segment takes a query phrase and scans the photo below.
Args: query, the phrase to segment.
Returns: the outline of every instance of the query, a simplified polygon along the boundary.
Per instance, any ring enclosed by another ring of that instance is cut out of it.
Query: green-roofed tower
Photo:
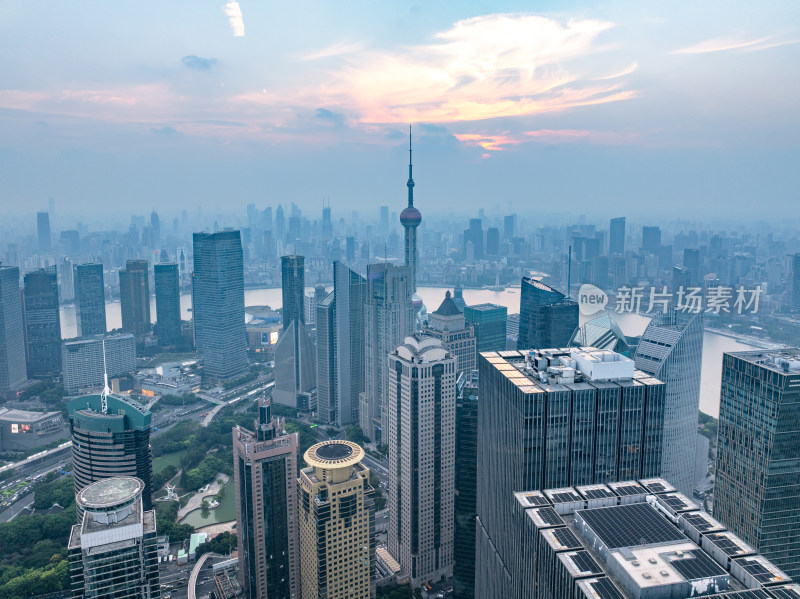
[[[152,509],[152,462],[149,442],[151,426],[151,414],[145,406],[124,395],[108,393],[106,397],[106,408],[104,412],[102,394],[94,394],[75,398],[68,403],[68,412],[71,432],[75,490],[77,494],[85,487],[104,478],[124,476],[136,477],[144,482],[145,486],[142,497],[144,511]]]

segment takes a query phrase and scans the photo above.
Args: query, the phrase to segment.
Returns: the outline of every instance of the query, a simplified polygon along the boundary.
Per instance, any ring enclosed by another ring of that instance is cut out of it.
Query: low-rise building
[[[0,408],[0,451],[24,451],[43,446],[68,436],[68,430],[60,412],[33,412],[14,409]]]

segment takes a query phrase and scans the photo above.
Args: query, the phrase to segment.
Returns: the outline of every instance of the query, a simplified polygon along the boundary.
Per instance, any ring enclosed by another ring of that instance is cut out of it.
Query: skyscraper
[[[341,440],[331,440],[314,445],[305,452],[304,459],[308,467],[302,469],[298,480],[301,583],[302,599],[369,599],[375,596],[375,531],[373,490],[369,482],[369,470],[360,463],[366,452],[355,443]]]
[[[157,322],[155,331],[158,339],[159,347],[175,347],[180,343],[181,339],[180,283],[178,263],[161,263],[154,265],[154,278]]]
[[[150,223],[151,245],[151,249],[156,249],[160,248],[161,238],[161,231],[160,220],[159,216],[155,210],[152,210],[150,217]]]
[[[19,283],[19,268],[0,265],[0,394],[8,394],[17,391],[27,380],[26,366],[25,333],[22,300]]]
[[[364,388],[364,299],[366,291],[366,279],[339,262],[333,262],[334,277],[336,352],[337,384],[336,403],[337,425],[344,426],[358,422],[359,396]]]
[[[423,333],[441,340],[446,348],[457,359],[456,373],[466,372],[470,373],[476,367],[475,336],[472,327],[467,326],[464,315],[452,298],[450,292],[446,291],[445,298],[437,309],[430,314],[428,325],[423,328]]]
[[[40,252],[49,252],[51,249],[51,232],[49,216],[49,212],[37,212],[37,226],[38,246]]]
[[[797,253],[792,256],[792,271],[791,269],[792,276],[791,301],[791,309],[794,311],[800,311],[800,253]]]
[[[457,381],[455,461],[455,489],[454,512],[455,516],[454,539],[454,565],[453,570],[455,599],[471,599],[475,597],[474,589],[475,581],[475,563],[477,468],[478,400],[478,378],[477,371],[460,373]]]
[[[152,460],[150,446],[151,414],[148,409],[128,396],[105,392],[74,398],[67,405],[71,435],[74,483],[76,494],[98,480],[120,476],[133,476],[143,481],[142,500],[145,511],[153,508],[152,487]]]
[[[521,286],[520,321],[517,349],[525,349],[566,346],[579,323],[579,315],[578,304],[561,293],[538,280],[524,277]]]
[[[411,133],[409,129],[409,177],[407,182],[408,194],[408,206],[400,213],[400,221],[405,230],[405,265],[410,269],[411,289],[412,296],[416,291],[416,274],[418,254],[417,249],[416,231],[421,222],[422,218],[420,211],[413,204],[413,190],[415,185],[412,175],[412,164]]]
[[[502,351],[506,349],[506,337],[507,307],[486,303],[472,306],[465,306],[463,310],[466,324],[474,329],[476,344],[476,358],[475,367],[477,367],[477,355],[486,351]]]
[[[281,259],[283,311],[283,330],[275,349],[275,387],[274,396],[276,403],[305,410],[316,409],[315,398],[310,394],[316,386],[315,357],[313,344],[304,323],[304,256],[283,256]]]
[[[626,219],[624,217],[611,218],[610,224],[609,247],[609,255],[624,255],[625,251]]]
[[[282,313],[284,330],[288,329],[292,320],[304,320],[304,293],[305,289],[304,278],[304,256],[281,256]]]
[[[416,588],[429,581],[437,581],[451,576],[453,566],[456,360],[444,347],[441,341],[432,337],[415,334],[408,337],[389,357],[389,396],[387,404],[388,420],[389,470],[388,503],[390,516],[388,542],[389,551],[401,566],[401,572],[410,579],[411,586]]]
[[[246,340],[244,306],[243,255],[239,231],[229,230],[216,233],[194,233],[193,238],[193,311],[195,343],[204,363],[204,376],[213,380],[230,379],[247,372]]]
[[[499,255],[499,245],[500,235],[498,227],[491,227],[487,229],[486,238],[486,254],[490,256],[495,256]]]
[[[378,444],[385,443],[387,386],[388,378],[388,356],[413,330],[413,316],[411,300],[411,285],[408,267],[398,266],[383,263],[368,265],[366,295],[364,309],[365,387],[360,396],[359,423],[365,435]]]
[[[784,349],[728,353],[723,354],[714,508],[714,516],[790,576],[800,577],[800,427],[800,349]]]
[[[660,314],[653,318],[639,341],[635,356],[636,368],[651,375],[665,383],[665,404],[663,446],[661,475],[685,495],[691,497],[694,487],[693,465],[695,460],[695,443],[699,405],[701,367],[704,329],[702,312],[695,314],[673,311],[666,314]]]
[[[237,426],[233,429],[234,477],[236,496],[236,513],[239,561],[239,577],[246,599],[291,599],[300,597],[297,528],[297,491],[296,486],[298,433],[286,434],[284,419],[273,417],[269,402],[261,402],[254,432]]]
[[[74,278],[74,266],[69,258],[65,257],[58,267],[58,272],[60,276],[60,299],[63,301],[71,301],[75,299]]]
[[[61,369],[61,330],[59,308],[58,279],[56,266],[27,273],[24,278],[25,317],[27,337],[27,368],[29,376],[35,376],[59,373]]]
[[[83,516],[79,524],[72,527],[68,545],[70,582],[73,597],[83,599],[121,597],[132,599],[159,599],[161,595],[159,580],[158,547],[155,511],[144,506],[146,487],[141,480],[131,477],[115,477],[96,482],[76,494],[77,509]]]
[[[103,265],[98,263],[76,265],[74,281],[75,290],[77,331],[79,336],[87,336],[106,333],[105,290],[104,286]]]
[[[657,476],[661,466],[664,408],[664,383],[636,370],[633,360],[610,351],[577,349],[567,350],[549,349],[529,352],[486,352],[479,357],[477,533],[476,542],[476,597],[506,599],[522,597],[522,589],[531,582],[521,574],[521,539],[515,531],[513,494],[520,489],[530,490],[602,483]]]
[[[124,271],[119,271],[121,313],[122,321],[122,330],[134,334],[138,337],[142,336],[149,332],[151,327],[150,312],[149,266],[147,260],[128,260]]]
[[[503,225],[503,240],[512,240],[515,234],[516,214],[504,216]]]
[[[134,374],[136,368],[135,339],[132,334],[121,334],[110,336],[98,336],[64,342],[60,348],[61,354],[62,374],[65,391],[68,395],[74,395],[87,390],[102,388],[104,383],[104,368],[110,379]]]
[[[335,317],[335,294],[331,292],[317,304],[316,325],[317,330],[316,349],[317,400],[319,417],[324,423],[337,423],[336,378],[336,340]]]
[[[470,219],[468,229],[464,231],[464,250],[466,255],[468,244],[472,244],[474,259],[479,260],[483,258],[484,239],[483,237],[482,222],[480,218],[475,219]]]

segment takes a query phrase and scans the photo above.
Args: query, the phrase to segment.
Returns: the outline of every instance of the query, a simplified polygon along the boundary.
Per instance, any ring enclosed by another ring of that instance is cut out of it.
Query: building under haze
[[[194,233],[193,238],[193,274],[192,279],[194,334],[197,349],[203,360],[204,377],[213,380],[233,379],[247,372],[249,366],[246,351],[247,338],[245,329],[243,259],[240,232],[235,230],[228,230],[216,233]]]
[[[0,265],[0,395],[12,395],[24,385],[27,379],[26,362],[25,329],[23,311],[23,305],[19,282],[19,268]]]
[[[411,285],[408,267],[380,263],[367,266],[367,282],[363,321],[365,354],[364,359],[365,387],[360,396],[359,422],[364,434],[379,445],[385,442],[384,434],[387,416],[385,409],[388,391],[388,356],[413,331],[413,312],[411,300]]]
[[[151,414],[146,407],[127,396],[113,393],[102,393],[74,398],[67,405],[72,445],[73,476],[76,494],[94,482],[105,478],[121,476],[132,476],[141,480],[144,486],[141,492],[141,500],[145,510],[153,509],[152,460],[150,448]]]
[[[281,257],[281,281],[283,326],[284,330],[288,330],[290,323],[294,320],[304,321],[304,299],[305,285],[304,256],[292,255]]]
[[[375,597],[375,523],[373,491],[369,481],[370,473],[361,463],[366,453],[358,444],[342,440],[330,440],[311,446],[303,456],[307,467],[302,469],[298,478],[301,591],[303,599],[370,599]]]
[[[49,213],[47,212],[37,212],[37,226],[38,248],[41,253],[46,253],[51,251],[51,231]]]
[[[713,508],[714,516],[732,531],[791,576],[800,578],[800,450],[800,349],[783,349],[727,353],[723,354],[722,377],[720,401],[718,444]]]
[[[456,361],[439,339],[414,333],[389,356],[388,431],[386,437],[389,448],[389,467],[388,501],[389,513],[388,550],[401,566],[402,575],[409,577],[413,589],[452,576],[453,566],[455,447]]]
[[[106,326],[105,290],[104,283],[103,265],[99,263],[75,265],[74,282],[74,288],[76,307],[76,316],[78,336],[104,335],[107,331]]]
[[[626,221],[625,217],[611,218],[610,224],[609,247],[609,255],[624,255],[625,251]]]
[[[284,419],[272,417],[270,402],[261,402],[254,432],[237,426],[233,429],[234,485],[236,496],[236,532],[238,539],[239,579],[246,599],[300,599],[297,527],[297,491],[296,486],[298,433],[286,433]]]
[[[654,317],[642,335],[635,353],[636,368],[664,382],[665,386],[664,428],[661,476],[666,479],[682,493],[691,497],[696,482],[694,478],[695,443],[698,419],[703,339],[704,329],[702,312],[694,314],[671,311]]]
[[[478,370],[470,372],[462,372],[457,379],[455,461],[454,537],[453,584],[456,599],[473,599],[475,580],[475,544],[477,473],[478,397]]]
[[[96,482],[77,493],[76,500],[78,511],[83,514],[81,521],[72,528],[68,545],[70,587],[74,599],[124,598],[131,599],[158,599],[162,596],[159,581],[159,560],[155,510],[145,507],[146,485],[136,477],[115,477]]]
[[[181,342],[180,280],[179,275],[179,268],[177,263],[162,263],[154,265],[154,277],[156,308],[156,322],[155,331],[160,347],[177,347]]]
[[[521,295],[517,349],[529,349],[566,346],[579,324],[579,311],[578,304],[561,293],[538,280],[524,277],[521,284]]]
[[[122,330],[133,334],[140,338],[151,330],[150,309],[149,265],[147,260],[127,260],[126,269],[119,272],[121,316],[122,320]]]
[[[523,591],[532,581],[523,574],[519,539],[514,533],[514,493],[522,489],[541,489],[604,483],[657,476],[661,467],[664,411],[664,383],[636,370],[633,360],[610,351],[584,348],[494,352],[482,353],[479,359],[478,444],[477,492],[476,583],[475,596],[484,599],[506,599],[523,597]]]
[[[53,266],[28,273],[24,276],[24,297],[27,344],[27,372],[30,377],[56,374],[61,372],[61,328],[59,303],[57,267]]]

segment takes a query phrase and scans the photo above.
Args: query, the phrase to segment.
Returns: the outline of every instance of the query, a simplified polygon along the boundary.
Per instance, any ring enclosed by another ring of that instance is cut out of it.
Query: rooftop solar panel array
[[[582,547],[581,543],[570,529],[566,528],[557,528],[553,529],[549,529],[541,533],[545,536],[554,538],[559,550],[570,550],[581,549]]]
[[[604,498],[615,497],[614,493],[613,493],[608,489],[603,487],[589,488],[579,488],[578,489],[581,494],[588,499],[597,499]]]
[[[674,541],[684,541],[689,540],[667,520],[660,515],[647,503],[636,503],[634,504],[615,506],[590,510],[583,510],[576,512],[596,534],[609,549],[666,543]]]
[[[734,561],[748,574],[761,585],[766,585],[772,583],[788,582],[790,579],[773,565],[769,562],[767,562],[773,569],[767,568],[763,562],[767,560],[761,556],[752,556],[738,559]]]
[[[574,564],[576,568],[582,575],[591,576],[603,575],[604,571],[594,558],[585,550],[580,550],[566,557]]]
[[[699,508],[682,495],[677,493],[669,493],[671,494],[659,495],[658,500],[670,508],[675,512],[688,511],[697,511]]]
[[[790,585],[779,587],[769,587],[769,593],[777,599],[800,599],[800,585],[792,584],[794,585]]]
[[[529,505],[534,506],[545,506],[550,504],[550,501],[546,497],[534,494],[525,496],[525,498]]]
[[[600,599],[625,599],[624,595],[613,581],[606,577],[599,578],[595,581],[587,581],[587,586],[594,592],[593,597]]]
[[[563,525],[564,521],[554,509],[549,507],[543,508],[537,508],[535,511],[538,517],[544,524],[552,526]]]
[[[727,572],[708,555],[704,551],[697,549],[698,550],[684,551],[681,557],[676,556],[674,557],[670,556],[670,564],[676,570],[688,581],[719,576],[726,576]]]
[[[616,485],[610,485],[613,489],[616,494],[620,496],[640,495],[646,493],[646,489],[637,483],[631,481],[631,483]]]
[[[659,493],[674,492],[675,488],[668,483],[662,479],[649,479],[645,480],[641,480],[639,481],[649,492],[654,493]]]
[[[581,497],[577,493],[563,492],[561,493],[554,493],[550,495],[550,497],[553,503],[568,503],[577,501],[581,501]]]
[[[712,533],[705,535],[705,539],[718,548],[728,557],[733,557],[742,556],[756,553],[742,541],[730,533],[726,532]]]
[[[753,589],[749,590],[737,591],[711,595],[706,599],[723,599],[721,598],[730,599],[773,599],[772,595],[761,589]]]
[[[713,530],[721,530],[725,528],[721,526],[722,525],[715,522],[704,512],[690,512],[682,514],[682,518],[700,532],[705,532]]]

